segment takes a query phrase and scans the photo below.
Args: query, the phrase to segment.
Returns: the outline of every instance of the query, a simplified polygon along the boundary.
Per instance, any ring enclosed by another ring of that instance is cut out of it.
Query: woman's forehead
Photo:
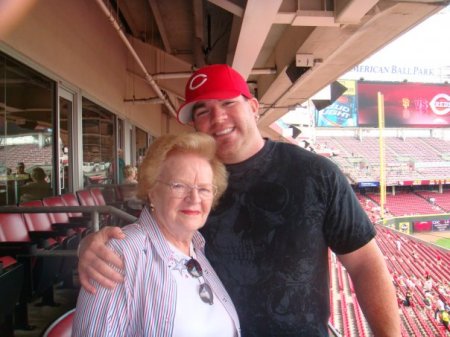
[[[179,177],[184,177],[188,178],[194,175],[206,178],[212,177],[212,169],[210,164],[208,160],[202,156],[198,154],[192,153],[182,153],[178,152],[170,155],[164,161],[162,166],[160,175],[166,177],[174,178]]]

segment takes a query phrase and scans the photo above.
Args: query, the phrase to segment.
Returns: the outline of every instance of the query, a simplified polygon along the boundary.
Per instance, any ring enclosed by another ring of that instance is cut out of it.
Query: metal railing
[[[137,218],[113,206],[106,205],[104,206],[50,206],[28,207],[6,206],[0,207],[0,213],[67,213],[71,212],[76,213],[89,213],[91,222],[90,227],[92,230],[97,231],[100,229],[100,214],[110,214],[116,216],[122,220],[129,223],[136,222]],[[69,256],[77,256],[77,250],[72,249],[70,250],[51,250],[47,251],[45,250],[34,251],[28,255],[37,256],[50,256],[54,257]],[[25,253],[20,255],[26,255]]]

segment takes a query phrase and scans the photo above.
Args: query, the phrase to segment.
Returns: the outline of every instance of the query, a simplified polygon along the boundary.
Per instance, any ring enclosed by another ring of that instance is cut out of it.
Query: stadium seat
[[[24,265],[24,283],[21,292],[19,303],[16,309],[16,326],[20,326],[24,328],[28,328],[27,302],[38,297],[42,297],[42,304],[49,305],[54,305],[53,294],[53,286],[59,273],[61,266],[61,261],[59,257],[55,257],[50,255],[52,251],[58,249],[59,245],[56,242],[52,245],[45,248],[40,247],[40,242],[33,241],[30,235],[24,219],[21,213],[0,213],[0,256],[10,255]],[[40,252],[44,252],[49,253],[45,256],[40,256]]]
[[[82,217],[80,216],[72,217],[70,212],[56,212],[54,213],[48,213],[53,228],[58,229],[64,229],[62,228],[70,229],[74,229],[78,233],[83,234],[84,231],[89,227],[90,219],[89,217]],[[47,197],[42,200],[44,206],[53,207],[62,207],[67,206],[64,201],[62,196],[53,196],[51,197]],[[75,212],[75,214],[80,214],[82,213]]]
[[[90,189],[91,194],[94,199],[96,205],[101,206],[107,205],[106,204],[105,199],[103,195],[102,190],[99,188],[94,187]]]
[[[431,203],[431,199],[433,200],[432,205],[435,205],[441,208],[447,212],[450,212],[450,191],[445,190],[441,193],[429,191],[418,191],[417,194],[418,194],[427,200]]]
[[[76,249],[79,241],[76,237],[76,233],[68,227],[62,227],[54,228],[50,217],[50,213],[43,212],[41,213],[25,213],[23,214],[29,233],[32,238],[37,240],[39,238],[43,241],[42,246],[45,240],[50,246],[56,242],[61,243],[61,247]],[[44,207],[42,200],[35,200],[19,204],[19,207]]]
[[[86,206],[105,206],[107,205],[101,189],[94,187],[89,189],[80,190],[76,192],[81,205]],[[100,226],[111,225],[113,224],[113,219],[110,214],[100,214]],[[116,205],[111,205],[114,206]]]
[[[70,337],[72,333],[72,328],[73,320],[75,312],[75,309],[72,309],[61,316],[50,325],[43,333],[42,337]]]
[[[66,194],[62,194],[61,197],[63,201],[66,206],[80,206],[79,200],[78,200],[77,196],[73,193],[64,193]],[[71,212],[69,216],[72,217],[83,217],[83,214],[80,212]]]
[[[97,205],[96,202],[89,189],[83,189],[85,190],[80,190],[76,192],[79,201],[82,206],[95,206]]]
[[[6,337],[14,336],[14,312],[17,301],[18,302],[24,279],[24,268],[22,264],[17,262],[17,260],[10,256],[0,256],[0,331],[0,335]]]
[[[398,192],[396,195],[388,194],[386,196],[386,200],[385,209],[388,209],[390,213],[396,216],[401,216],[415,214],[430,214],[443,213],[433,208],[431,204],[424,199],[413,193]],[[380,195],[373,193],[368,193],[367,196],[379,204],[380,202]]]
[[[68,213],[63,212],[50,213],[24,213],[24,217],[27,225],[30,231],[31,236],[36,235],[36,229],[40,230],[45,236],[50,236],[56,240],[60,245],[59,249],[72,250],[77,250],[83,229],[81,227],[82,223],[71,224],[69,221]],[[58,280],[63,281],[66,287],[73,287],[73,270],[77,267],[78,259],[75,257],[63,257],[59,258],[61,267]],[[60,197],[49,197],[42,200],[26,202],[19,205],[22,207],[41,207],[45,206],[52,207],[65,206]],[[46,240],[52,240],[50,238]]]
[[[47,197],[42,199],[42,202],[44,206],[51,207],[59,207],[66,206],[61,196],[53,196],[51,197]],[[69,223],[69,217],[68,213],[64,212],[56,212],[54,213],[48,213],[48,215],[52,224],[57,223]]]

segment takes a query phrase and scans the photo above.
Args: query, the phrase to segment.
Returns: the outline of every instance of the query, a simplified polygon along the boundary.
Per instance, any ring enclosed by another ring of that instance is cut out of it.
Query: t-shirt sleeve
[[[327,210],[325,219],[324,230],[325,238],[329,247],[337,254],[344,254],[352,252],[362,247],[374,238],[376,234],[376,230],[365,212],[362,208],[346,177],[335,164],[328,162],[325,168],[331,171],[325,184],[328,191]]]

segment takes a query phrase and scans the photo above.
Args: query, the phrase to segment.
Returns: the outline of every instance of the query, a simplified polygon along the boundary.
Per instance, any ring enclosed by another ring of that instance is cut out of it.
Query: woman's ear
[[[147,194],[147,198],[149,203],[151,203],[153,192],[151,189]]]
[[[148,203],[151,213],[152,212],[154,211],[154,206],[152,202],[152,198],[153,190],[150,190],[147,195]]]

